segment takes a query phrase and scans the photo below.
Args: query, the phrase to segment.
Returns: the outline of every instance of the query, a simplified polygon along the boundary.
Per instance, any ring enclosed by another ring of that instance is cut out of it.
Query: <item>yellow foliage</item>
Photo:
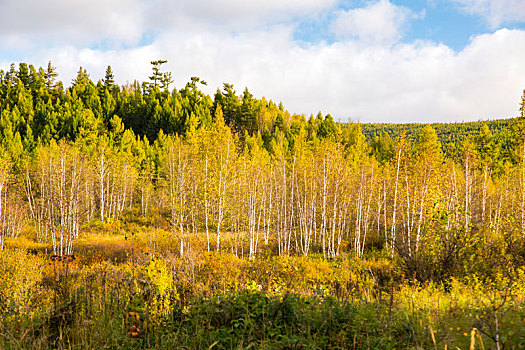
[[[41,281],[43,268],[45,262],[43,258],[30,254],[23,250],[15,249],[6,249],[0,253],[0,304],[12,310],[15,308],[21,313],[27,313],[32,314],[33,310],[33,306],[32,301],[35,294],[39,294],[40,289],[39,282]]]

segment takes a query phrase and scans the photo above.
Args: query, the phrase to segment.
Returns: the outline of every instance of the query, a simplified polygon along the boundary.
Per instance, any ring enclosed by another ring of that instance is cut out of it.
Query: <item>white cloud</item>
[[[269,23],[277,23],[285,19],[308,15],[332,8],[337,4],[337,0],[219,0],[151,0],[149,4],[147,18],[150,25],[154,27],[175,27],[190,29],[196,26],[208,25],[230,29],[241,29],[252,28]]]
[[[391,21],[384,27],[369,27],[368,21],[354,30],[360,34],[358,39],[347,38],[335,43],[301,44],[294,40],[294,27],[292,22],[283,21],[256,27],[247,24],[239,31],[231,30],[241,23],[221,25],[217,11],[226,11],[228,3],[233,10],[238,0],[225,0],[225,8],[208,10],[215,19],[192,24],[192,31],[185,24],[199,18],[183,15],[192,12],[182,7],[179,14],[167,10],[158,14],[168,19],[173,14],[173,23],[158,23],[159,32],[148,45],[109,50],[84,48],[73,41],[69,44],[42,48],[34,52],[26,50],[23,61],[44,67],[50,59],[57,68],[61,79],[67,87],[75,76],[80,65],[86,68],[94,81],[103,78],[106,65],[111,65],[119,83],[147,80],[150,73],[150,61],[161,58],[169,60],[164,69],[172,72],[176,87],[180,88],[193,76],[199,76],[208,82],[207,93],[212,94],[224,82],[233,83],[239,94],[247,86],[256,97],[265,96],[276,101],[282,101],[291,112],[310,114],[321,110],[343,120],[350,119],[365,122],[456,121],[515,116],[525,81],[525,31],[504,29],[494,33],[473,37],[467,48],[457,52],[444,45],[429,42],[390,45],[401,35],[403,26],[414,16],[413,12],[393,5],[385,0],[367,5],[364,10],[384,6],[385,11],[367,12],[381,14],[371,19],[382,18]],[[267,14],[274,10],[286,16],[325,10],[320,0],[292,1],[284,5],[276,1],[265,3],[258,1],[239,9],[239,18]],[[150,28],[148,14],[137,20],[145,28]],[[8,69],[10,61],[0,62],[0,68]],[[181,0],[186,7],[205,4],[190,5],[189,0]],[[12,29],[13,35],[23,35]],[[132,34],[127,40],[141,35]],[[375,40],[364,40],[369,35]],[[51,30],[61,30],[58,25]]]
[[[39,62],[37,58],[29,62],[46,65],[48,57],[52,59],[65,83],[69,84],[81,65],[87,69],[93,80],[102,79],[106,65],[111,64],[119,82],[147,79],[150,69],[149,61],[158,58],[168,58],[166,69],[172,71],[178,89],[192,76],[197,75],[208,82],[207,92],[211,94],[225,82],[233,83],[239,94],[246,86],[257,96],[263,96],[283,102],[290,111],[308,115],[321,110],[343,120],[351,119],[366,122],[462,121],[516,116],[521,91],[525,86],[525,31],[505,29],[473,38],[472,42],[461,52],[456,52],[444,45],[427,42],[401,44],[391,47],[372,46],[366,47],[350,42],[323,44],[302,47],[293,42],[290,28],[284,27],[262,32],[254,32],[233,36],[211,31],[194,34],[174,32],[163,34],[151,46],[121,51],[78,50],[72,47],[43,52],[37,56],[46,58]]]
[[[467,13],[483,17],[492,28],[498,28],[500,25],[508,23],[521,23],[525,22],[525,0],[451,0],[459,5]]]
[[[0,23],[0,43],[9,47],[23,48],[29,45],[41,44],[44,42],[48,44],[61,44],[73,42],[77,45],[89,45],[105,40],[127,44],[137,43],[141,39],[143,28],[142,14],[142,5],[139,0],[49,0],[45,1],[37,0],[1,0],[0,5],[0,12],[2,16]]]
[[[333,24],[332,29],[339,38],[346,39],[353,39],[357,38],[368,43],[392,44],[401,39],[403,31],[410,21],[419,18],[424,14],[417,14],[408,8],[403,6],[396,6],[388,0],[380,0],[376,2],[369,2],[366,7],[351,9],[347,11],[341,10],[336,12],[336,19]]]
[[[190,13],[194,11],[200,14],[213,14],[222,18],[240,16],[272,16],[276,13],[286,13],[298,15],[303,15],[308,13],[315,12],[321,9],[330,8],[336,4],[337,0],[253,0],[249,1],[243,0],[224,0],[220,1],[212,0],[202,0],[198,1],[190,0],[180,0],[177,5],[184,9],[191,9]]]
[[[286,22],[301,16],[309,16],[333,8],[339,0],[176,0],[40,0],[0,0],[0,12],[2,16],[0,23],[0,45],[3,49],[22,50],[44,44],[49,47],[65,45],[73,45],[80,48],[100,46],[111,47],[137,46],[145,33],[155,33],[171,30],[199,32],[203,30],[215,30],[241,32]]]

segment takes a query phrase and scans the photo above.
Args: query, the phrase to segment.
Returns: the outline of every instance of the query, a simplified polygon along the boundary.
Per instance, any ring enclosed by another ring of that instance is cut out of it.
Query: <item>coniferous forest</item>
[[[309,116],[293,114],[281,103],[253,96],[246,87],[241,94],[228,82],[212,96],[202,91],[206,82],[195,76],[182,88],[176,88],[162,60],[152,62],[150,80],[118,85],[109,65],[104,79],[94,82],[82,67],[73,82],[61,82],[53,63],[41,68],[22,63],[0,74],[0,349],[128,348],[201,349],[456,349],[517,349],[525,347],[525,95],[516,104],[516,115],[503,120],[448,124],[364,124],[338,121],[318,111]]]

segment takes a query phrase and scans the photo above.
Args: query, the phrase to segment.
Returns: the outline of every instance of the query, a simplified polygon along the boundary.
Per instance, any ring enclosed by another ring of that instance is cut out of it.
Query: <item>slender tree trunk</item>
[[[218,211],[217,220],[216,248],[216,252],[220,252],[220,239],[221,233],[220,229],[224,216],[224,211],[226,191],[227,174],[227,170],[230,153],[230,144],[229,139],[227,143],[227,148],[226,155],[224,155],[222,149],[221,150],[220,158],[219,185]]]
[[[332,257],[335,257],[337,254],[335,239],[336,241],[337,223],[337,219],[340,218],[339,211],[339,198],[340,176],[342,172],[339,166],[340,171],[336,174],[335,179],[335,185],[333,193],[333,200],[332,217],[333,215],[331,226],[331,237],[330,241],[331,243],[330,252]]]
[[[427,180],[430,175],[429,173],[425,178],[421,196],[420,203],[418,222],[416,236],[415,251],[417,252],[419,249],[420,237],[421,233],[421,229],[424,216],[424,203],[426,199],[427,189],[428,191],[428,185]]]
[[[469,156],[467,153],[466,157],[465,170],[465,231],[467,231],[470,223],[470,192],[471,188],[470,184],[469,163]]]
[[[7,184],[9,173],[8,169],[6,164],[0,164],[0,221],[2,221],[2,226],[0,229],[0,251],[4,250],[4,243],[6,235],[6,229],[5,221],[6,217],[5,210],[6,212],[7,192]]]
[[[106,174],[105,169],[106,171],[105,158],[105,154],[103,150],[102,152],[99,159],[99,177],[100,195],[99,193],[100,199],[99,198],[100,206],[100,214],[101,220],[103,223],[105,218],[104,216],[105,212],[104,210],[105,198],[104,196],[105,192],[105,188],[104,186]]]
[[[396,238],[396,223],[397,201],[397,197],[398,185],[400,166],[402,149],[400,148],[398,152],[397,163],[396,177],[395,186],[394,196],[393,211],[392,217],[391,236],[391,246],[390,248],[392,257],[394,255],[394,251]]]
[[[481,218],[482,224],[484,224],[485,218],[486,205],[488,181],[490,177],[487,165],[484,165],[483,174],[483,179],[482,200],[482,213]]]
[[[321,226],[321,236],[322,244],[323,258],[326,259],[326,216],[327,194],[327,175],[326,154],[323,159],[323,195],[322,210],[321,217],[322,221]]]
[[[273,180],[273,162],[271,162],[270,165],[270,171],[268,185],[269,196],[268,203],[268,210],[266,224],[266,228],[264,240],[265,240],[265,245],[269,243],[270,230],[272,219],[271,221],[272,215],[272,196],[275,183]]]
[[[370,179],[370,184],[368,187],[368,191],[369,191],[367,203],[365,212],[364,223],[364,231],[362,240],[362,244],[360,254],[360,256],[363,256],[364,252],[367,235],[369,227],[371,209],[371,205],[374,191],[373,192],[374,186],[374,167],[372,166],[371,172],[372,171]]]
[[[205,227],[207,243],[207,251],[210,252],[210,245],[209,226],[208,205],[209,201],[208,186],[208,149],[206,149],[205,158],[205,172],[204,189],[205,193],[204,193],[205,215]]]
[[[405,244],[407,244],[408,252],[409,256],[411,256],[412,255],[411,246],[412,224],[411,226],[411,209],[410,188],[407,173],[405,169],[405,174],[406,196],[406,220],[405,218],[404,223],[406,234],[406,238],[402,235]]]
[[[362,219],[363,201],[363,188],[364,184],[363,173],[363,169],[361,169],[359,179],[359,187],[357,191],[356,202],[355,226],[354,241],[354,251],[357,256],[359,256],[361,245],[361,223]]]
[[[523,142],[522,157],[522,183],[521,190],[522,194],[521,203],[521,231],[522,235],[525,235],[525,138]]]
[[[292,166],[291,181],[290,212],[289,220],[288,229],[286,232],[286,248],[287,253],[289,253],[291,249],[291,240],[294,221],[295,198],[294,196],[295,190],[294,183],[295,185],[296,177],[296,169],[295,171],[296,163],[296,159],[294,155],[293,163]]]

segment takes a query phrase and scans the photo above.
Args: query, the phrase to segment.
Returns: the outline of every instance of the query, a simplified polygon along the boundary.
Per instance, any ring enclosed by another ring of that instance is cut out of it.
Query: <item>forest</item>
[[[207,83],[195,76],[181,89],[174,88],[171,73],[163,71],[164,60],[152,61],[149,81],[118,85],[109,65],[104,78],[95,83],[82,66],[69,86],[60,81],[53,63],[37,68],[24,62],[0,73],[0,349],[63,349],[67,348],[266,349],[417,349],[517,349],[525,347],[525,90],[510,119],[450,124],[368,124],[335,121],[330,114],[315,113],[309,116],[290,113],[283,104],[253,96],[246,87],[240,95],[228,82],[212,96],[201,91]]]

